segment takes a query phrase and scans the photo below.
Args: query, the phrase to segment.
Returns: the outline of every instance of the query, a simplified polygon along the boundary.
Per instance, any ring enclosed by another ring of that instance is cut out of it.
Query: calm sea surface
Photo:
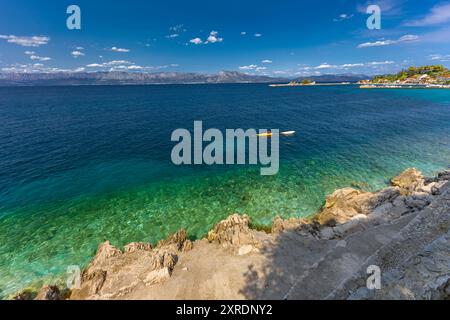
[[[385,186],[390,178],[408,167],[416,167],[429,176],[450,165],[450,90],[364,90],[351,86],[271,88],[266,85],[234,85],[101,86],[0,88],[0,298],[38,281],[64,274],[68,265],[85,265],[92,257],[99,243],[107,239],[118,246],[134,241],[156,241],[184,226],[192,238],[202,237],[218,221],[233,213],[247,213],[256,224],[270,224],[274,216],[299,217],[313,214],[322,204],[326,195],[338,188],[353,185],[370,191]],[[171,132],[178,128],[192,129],[194,120],[203,120],[203,128],[278,128],[283,131],[296,130],[296,136],[280,138],[280,170],[277,176],[259,176],[259,166],[175,166],[170,162]]]

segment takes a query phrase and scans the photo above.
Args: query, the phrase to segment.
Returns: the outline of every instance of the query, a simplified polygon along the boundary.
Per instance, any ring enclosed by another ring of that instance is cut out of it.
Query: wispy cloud
[[[43,57],[36,55],[31,55],[30,58],[31,60],[44,61],[48,61],[52,59],[49,57]]]
[[[1,72],[14,73],[50,73],[73,72],[81,72],[85,71],[85,67],[78,67],[73,69],[53,67],[46,67],[41,63],[34,63],[32,64],[16,64],[1,68]]]
[[[402,14],[403,14],[403,8],[407,0],[379,0],[375,1],[369,0],[364,3],[357,6],[357,10],[361,13],[366,13],[366,11],[369,5],[373,5],[374,4],[379,6],[381,10],[382,14],[382,16],[398,16]]]
[[[331,69],[342,70],[354,68],[370,67],[377,66],[394,64],[396,62],[388,60],[387,60],[385,61],[374,61],[362,63],[362,62],[355,63],[335,64],[330,64],[326,62],[323,63],[317,66],[306,66],[302,65],[299,69],[305,71],[307,71],[316,70],[314,71]]]
[[[267,59],[263,60],[262,59],[261,63],[266,64],[270,64],[274,61]]]
[[[352,63],[348,64],[343,64],[342,67],[345,68],[349,68],[362,67],[365,65],[362,63]]]
[[[376,47],[393,45],[405,42],[410,42],[419,40],[419,36],[415,35],[405,35],[396,40],[380,40],[373,42],[368,42],[360,44],[356,47],[361,48]]]
[[[95,63],[89,64],[85,67],[95,68],[93,67],[108,67],[122,65],[130,65],[134,64],[134,63],[127,60],[114,60],[110,61],[101,63]]]
[[[257,37],[262,37],[262,34],[260,33],[255,33],[254,36]]]
[[[114,52],[120,52],[125,53],[130,52],[130,50],[125,48],[121,48],[119,47],[113,46],[110,50]]]
[[[252,64],[251,65],[247,65],[239,67],[240,70],[254,70],[259,66]]]
[[[340,14],[339,17],[333,19],[334,22],[338,22],[351,19],[354,15],[353,14],[349,14],[343,13],[344,14]]]
[[[183,24],[179,24],[174,26],[169,27],[169,30],[174,32],[176,33],[180,32],[184,32],[187,31],[184,27],[184,25]]]
[[[445,62],[450,61],[450,54],[443,55],[441,54],[432,54],[428,56],[428,59],[431,60],[436,61],[440,61]]]
[[[86,65],[87,68],[104,70],[113,71],[152,71],[160,69],[170,68],[174,68],[180,66],[177,64],[172,64],[157,66],[140,66],[133,62],[126,60],[113,60],[108,62],[98,63],[93,63]]]
[[[50,37],[44,36],[26,36],[4,35],[0,35],[0,39],[4,39],[8,41],[7,42],[16,44],[21,46],[30,47],[38,47],[42,45],[46,45],[50,40]]]
[[[79,57],[84,56],[86,55],[82,52],[77,50],[73,51],[72,50],[71,54],[74,58],[78,58]]]
[[[169,27],[170,34],[167,35],[166,38],[171,39],[177,38],[181,35],[179,34],[188,31],[185,29],[183,24],[179,24],[177,25],[176,25]]]
[[[395,63],[396,62],[389,60],[385,60],[387,61],[378,61],[368,62],[367,65],[371,66],[386,65],[390,65]]]
[[[445,23],[450,22],[450,3],[445,4],[441,4],[434,6],[428,14],[421,18],[416,20],[408,21],[404,24],[407,26],[430,26],[437,25]]]

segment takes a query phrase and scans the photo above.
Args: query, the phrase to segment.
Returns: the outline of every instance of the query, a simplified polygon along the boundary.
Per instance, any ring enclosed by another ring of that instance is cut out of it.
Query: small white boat
[[[284,136],[291,136],[295,134],[295,131],[287,131],[279,133]]]

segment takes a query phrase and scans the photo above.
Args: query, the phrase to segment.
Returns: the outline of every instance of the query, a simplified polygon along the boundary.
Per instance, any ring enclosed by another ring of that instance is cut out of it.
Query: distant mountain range
[[[224,71],[214,74],[175,72],[144,73],[122,72],[112,71],[114,72],[69,72],[47,73],[0,73],[0,86],[22,86],[45,85],[100,85],[151,84],[184,84],[245,83],[280,83],[292,80],[287,78],[280,78],[258,75],[250,75],[235,71]],[[310,79],[317,82],[355,82],[360,80],[370,78],[364,75],[347,75],[325,75],[299,78],[294,80],[299,81],[306,79]]]

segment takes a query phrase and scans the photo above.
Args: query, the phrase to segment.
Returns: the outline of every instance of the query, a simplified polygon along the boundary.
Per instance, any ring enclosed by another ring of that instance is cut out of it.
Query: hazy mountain
[[[306,77],[300,77],[295,79],[295,81],[297,81],[301,82],[302,80],[309,79],[318,83],[322,83],[326,82],[328,83],[343,82],[355,82],[366,79],[371,79],[372,77],[362,74],[339,74],[335,75],[331,74],[327,74],[323,75]]]
[[[223,71],[216,74],[189,73],[179,72],[139,73],[125,72],[118,72],[69,72],[47,73],[0,73],[0,85],[6,85],[10,86],[19,85],[103,85],[126,84],[175,84],[198,83],[263,83],[284,82],[288,80],[284,79],[265,76],[249,75],[235,71]]]

